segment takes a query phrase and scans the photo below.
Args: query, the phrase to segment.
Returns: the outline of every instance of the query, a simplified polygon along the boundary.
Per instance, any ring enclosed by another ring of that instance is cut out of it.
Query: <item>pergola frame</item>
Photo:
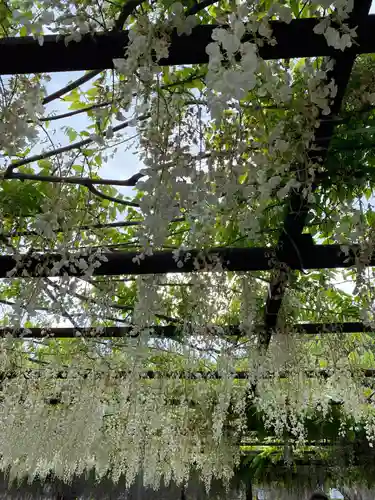
[[[80,42],[70,42],[67,46],[62,36],[46,35],[42,46],[33,37],[11,38],[0,39],[0,53],[2,60],[0,71],[1,75],[68,71],[99,70],[110,69],[114,68],[113,59],[123,58],[128,39],[128,31],[118,32],[114,31],[109,33],[99,33],[94,35],[85,35]],[[337,57],[338,51],[329,46],[323,36],[314,33],[313,29],[318,23],[318,19],[297,19],[288,24],[277,21],[271,21],[270,25],[273,31],[273,35],[277,42],[274,46],[266,44],[259,48],[259,55],[265,60],[324,56]],[[168,58],[159,61],[159,65],[183,65],[208,63],[208,56],[205,50],[206,46],[211,42],[212,33],[216,26],[210,25],[200,25],[194,28],[191,36],[173,34]],[[375,41],[372,35],[375,29],[375,15],[364,15],[358,26],[356,44],[351,48],[345,50],[345,54],[354,55],[375,52]],[[251,41],[252,37],[246,36],[243,41]]]
[[[288,199],[288,209],[276,248],[217,248],[204,251],[190,250],[191,258],[179,268],[172,252],[156,252],[138,263],[134,263],[135,252],[120,252],[106,253],[104,262],[93,271],[93,275],[110,275],[206,272],[219,270],[215,264],[219,258],[221,269],[231,271],[277,270],[270,287],[265,309],[262,341],[266,349],[278,324],[278,317],[290,270],[349,267],[355,264],[355,248],[345,254],[338,245],[314,245],[310,236],[302,234],[310,207],[307,199],[299,192],[293,192]],[[265,44],[258,49],[262,59],[275,59],[320,56],[332,56],[336,65],[329,76],[337,84],[337,94],[331,107],[330,116],[322,116],[314,141],[320,149],[311,148],[309,157],[320,163],[324,163],[344,94],[357,55],[375,52],[375,40],[372,35],[375,29],[375,15],[368,15],[371,4],[370,0],[355,1],[355,7],[349,20],[350,27],[357,27],[357,41],[352,47],[342,52],[329,47],[323,36],[313,33],[318,19],[297,19],[288,24],[276,21],[271,22],[276,45]],[[81,41],[65,44],[63,37],[51,35],[45,36],[42,45],[31,37],[0,39],[0,54],[3,55],[0,74],[17,74],[81,70],[102,70],[113,67],[113,59],[123,57],[128,41],[128,32],[117,29],[111,32],[84,36]],[[0,277],[83,276],[85,271],[74,265],[74,255],[68,256],[69,264],[61,266],[62,255],[44,254],[34,254],[17,261],[10,255],[0,256]],[[205,50],[215,26],[201,25],[194,28],[190,36],[173,34],[169,57],[160,61],[161,65],[203,64],[208,62],[208,56]],[[326,324],[323,331],[368,331],[367,327],[361,323]],[[319,333],[320,324],[312,324],[307,330],[304,326],[296,325],[296,330],[307,333]],[[76,329],[55,329],[53,335],[66,337],[75,336]],[[121,326],[103,329],[113,336],[121,335],[124,330]],[[43,336],[43,329],[31,329],[36,336]],[[80,259],[90,262],[90,252],[86,252]],[[375,265],[374,255],[366,265]],[[82,329],[86,333],[92,334],[92,330]],[[318,187],[316,179],[313,190]],[[229,325],[227,329],[238,328]],[[252,40],[247,34],[246,40]],[[168,330],[168,326],[160,328]]]
[[[93,337],[98,338],[131,338],[138,337],[140,333],[139,329],[129,326],[115,327],[117,326],[105,327],[100,326],[98,327],[83,327],[79,328],[67,327],[45,327],[18,328],[4,327],[0,328],[0,338],[10,335],[25,339],[52,338],[69,338],[80,337],[89,338]],[[347,322],[345,323],[297,323],[292,326],[293,332],[300,334],[309,335],[358,333],[373,332],[372,328],[367,326],[361,322]],[[170,324],[168,325],[156,325],[145,329],[150,331],[154,337],[160,337],[166,339],[178,340],[182,335],[190,335],[188,326]],[[208,326],[201,331],[202,334],[210,334],[220,336],[224,338],[237,338],[242,337],[243,333],[238,325],[232,325],[223,327]],[[253,332],[258,333],[264,329],[264,325],[256,325]]]
[[[156,252],[138,263],[134,262],[135,252],[106,252],[101,265],[92,271],[97,276],[133,275],[227,271],[275,271],[269,290],[264,313],[264,323],[255,327],[254,332],[258,332],[264,349],[268,348],[272,335],[278,328],[279,314],[288,281],[289,270],[348,268],[356,264],[356,249],[352,248],[345,254],[339,245],[314,245],[311,236],[303,234],[310,207],[307,198],[300,192],[294,192],[289,196],[287,212],[276,248],[216,248],[205,250],[189,250],[190,257],[182,267],[178,266],[173,252]],[[336,64],[330,75],[337,85],[337,93],[329,116],[321,116],[314,143],[320,148],[309,150],[309,157],[323,166],[334,131],[336,120],[357,54],[375,53],[375,15],[368,15],[371,0],[355,0],[355,7],[348,24],[357,28],[357,43],[343,52],[332,49],[321,35],[316,35],[313,31],[318,19],[297,19],[288,24],[275,21],[271,25],[277,44],[260,46],[259,54],[264,60],[327,56],[333,57]],[[113,68],[113,59],[123,57],[128,40],[128,31],[117,31],[84,36],[80,42],[72,42],[66,45],[62,37],[46,35],[42,46],[31,37],[0,39],[0,75],[89,70],[98,71]],[[0,278],[19,277],[24,278],[60,276],[84,277],[86,271],[73,262],[78,258],[89,266],[94,252],[89,251],[64,257],[69,263],[61,265],[62,256],[55,254],[32,254],[16,260],[12,255],[0,255]],[[139,335],[131,326],[119,327],[57,328],[0,328],[0,338],[10,335],[21,339],[90,337],[111,338],[127,338]],[[191,36],[173,34],[169,57],[160,61],[161,65],[205,64],[209,61],[205,48],[210,42],[214,26],[201,25],[194,28]],[[371,328],[360,322],[345,323],[300,323],[292,326],[293,332],[305,335],[315,335],[335,333],[372,332]],[[156,325],[150,328],[155,337],[177,340],[181,334],[189,335],[188,327],[172,323],[165,326]],[[219,327],[209,325],[205,332],[225,337],[239,337],[243,334],[238,324]],[[219,379],[218,372],[178,374],[179,377],[195,379],[197,375],[209,379]],[[234,377],[238,379],[248,379],[248,372],[235,372]],[[364,370],[364,377],[374,378],[375,370]],[[151,379],[158,376],[157,372],[147,371],[144,376]],[[375,265],[375,254],[366,264],[370,266]],[[315,179],[313,190],[317,189],[319,179]],[[320,376],[329,376],[328,372],[321,371]],[[251,498],[251,484],[246,495]],[[0,374],[0,379],[12,374]]]

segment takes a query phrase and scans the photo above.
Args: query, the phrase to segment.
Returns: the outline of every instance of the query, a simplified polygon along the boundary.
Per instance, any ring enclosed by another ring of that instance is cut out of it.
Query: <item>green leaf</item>
[[[70,141],[73,142],[77,139],[78,135],[77,131],[70,127],[66,127],[66,132],[68,136]]]
[[[86,93],[88,96],[93,98],[98,96],[99,92],[99,89],[96,87],[91,87],[93,88],[89,89]]]
[[[52,166],[52,161],[48,159],[43,159],[38,161],[38,166],[42,169],[48,171],[49,171]]]
[[[299,1],[297,0],[290,0],[290,6],[293,13],[296,18],[299,14],[300,8]]]
[[[97,154],[99,155],[96,155],[94,159],[97,164],[97,165],[101,167],[102,165],[102,158],[101,154]]]
[[[64,97],[64,101],[75,102],[79,101],[79,93],[78,89],[74,89],[74,90],[70,92],[67,96]]]
[[[79,101],[78,102],[74,101],[69,107],[70,110],[80,110],[85,108],[88,106],[84,103]]]
[[[80,174],[84,172],[84,167],[81,165],[75,164],[71,167],[76,173],[80,173]]]
[[[95,151],[96,150],[90,149],[83,149],[82,152],[85,157],[87,157],[92,156]]]

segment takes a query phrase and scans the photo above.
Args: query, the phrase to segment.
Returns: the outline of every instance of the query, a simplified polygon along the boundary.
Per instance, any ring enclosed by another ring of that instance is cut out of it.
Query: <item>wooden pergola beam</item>
[[[319,126],[316,131],[314,141],[323,149],[318,151],[313,147],[308,153],[309,160],[323,166],[328,153],[328,149],[336,124],[334,120],[326,120],[332,118],[340,112],[341,106],[355,61],[358,52],[353,49],[344,51],[334,50],[334,68],[327,75],[327,84],[331,79],[335,83],[337,90],[335,97],[330,105],[330,113],[327,117],[321,114]],[[309,199],[302,188],[290,194],[288,202],[288,208],[278,243],[278,248],[285,253],[303,237],[302,233],[305,226],[310,208]],[[265,323],[266,329],[261,339],[262,345],[267,348],[273,332],[277,326],[279,313],[288,282],[288,277],[282,268],[273,279],[270,285],[265,308]],[[353,9],[348,20],[349,27],[358,29],[361,34],[366,29],[367,21],[373,17],[368,14],[371,7],[371,0],[355,0]],[[314,193],[318,186],[315,180],[311,187]],[[297,179],[303,184],[305,179],[297,175]],[[305,169],[305,165],[300,165],[301,171]]]
[[[23,339],[60,338],[130,338],[139,336],[139,330],[131,326],[100,326],[96,327],[84,327],[80,328],[70,327],[57,327],[43,328],[39,327],[25,328],[0,327],[0,338],[9,336],[15,338]],[[320,335],[336,333],[375,333],[375,329],[365,325],[360,322],[346,322],[342,323],[298,323],[290,327],[293,332],[301,334],[314,335]],[[185,328],[175,325],[154,325],[149,328],[150,336],[168,339],[180,339],[182,335],[187,336],[197,334],[197,331],[189,331],[189,328]],[[224,337],[240,337],[247,334],[242,332],[239,325],[227,325],[223,326],[208,326],[200,330],[200,335],[216,335]],[[258,332],[265,326],[257,325],[254,331]]]
[[[221,380],[225,379],[244,380],[252,380],[253,373],[248,370],[227,372],[223,372],[215,370],[197,370],[193,371],[183,370],[168,371],[158,370],[146,370],[140,371],[136,375],[141,379],[147,380],[162,379],[191,380]],[[0,372],[0,382],[6,379],[13,379],[22,376],[26,378],[38,378],[73,379],[80,378],[84,380],[93,377],[108,376],[108,371],[85,369],[71,373],[67,370],[58,370],[51,374],[50,370],[46,376],[44,369],[24,368],[24,369],[4,371]],[[320,370],[306,370],[302,373],[309,379],[318,378],[327,380],[336,374],[333,370],[318,369]],[[281,372],[268,372],[262,375],[259,379],[266,380],[277,378],[278,379],[287,379],[296,374],[295,372],[283,371]],[[132,370],[111,370],[112,378],[121,379],[125,379],[133,376]],[[375,369],[357,369],[356,374],[361,376],[365,379],[370,379],[375,377]],[[50,404],[59,404],[58,399],[57,401]]]
[[[128,31],[83,36],[80,42],[73,41],[66,45],[62,36],[46,35],[42,46],[32,37],[11,37],[0,39],[0,75],[34,73],[44,73],[68,71],[96,70],[113,68],[113,59],[124,57],[126,47],[128,43]],[[316,35],[313,30],[317,23],[318,19],[297,19],[288,24],[276,21],[271,22],[274,36],[277,41],[276,45],[265,44],[259,50],[260,55],[264,60],[275,59],[326,56],[334,56],[336,51],[328,45],[324,37],[320,35]],[[204,64],[208,62],[206,47],[211,41],[212,32],[216,25],[200,25],[194,28],[191,36],[172,34],[172,41],[168,58],[160,60],[160,65]],[[357,40],[351,49],[345,51],[345,54],[375,53],[375,39],[372,35],[375,31],[375,15],[370,15],[359,27]],[[246,36],[243,41],[251,41],[252,37]]]
[[[265,271],[279,268],[297,270],[347,268],[355,265],[355,252],[351,250],[348,254],[344,253],[339,245],[317,245],[301,244],[288,253],[284,247],[281,251],[270,248],[257,247],[253,248],[216,248],[205,251],[193,249],[187,252],[190,256],[185,262],[183,254],[180,259],[184,263],[180,268],[172,251],[158,251],[137,262],[137,252],[123,252],[103,253],[103,260],[100,265],[88,273],[86,269],[93,263],[93,257],[87,254],[72,254],[68,256],[57,254],[39,254],[19,256],[17,259],[11,255],[0,255],[0,278],[25,277],[23,278],[62,276],[83,276],[90,274],[98,276],[135,275],[177,273],[232,271]],[[367,263],[368,267],[375,265],[375,253]]]

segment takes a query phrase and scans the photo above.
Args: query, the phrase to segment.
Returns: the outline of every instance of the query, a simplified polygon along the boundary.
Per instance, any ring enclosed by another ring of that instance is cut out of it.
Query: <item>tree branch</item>
[[[54,115],[40,118],[38,122],[47,122],[67,118],[95,109],[108,106],[111,105],[111,102],[105,102],[101,103],[95,104],[80,109],[68,112],[58,115]],[[34,121],[29,119],[28,123],[34,123]]]
[[[61,97],[65,94],[77,88],[93,79],[96,76],[102,72],[102,70],[93,70],[72,82],[71,83],[50,95],[46,96],[42,103],[47,104]],[[127,19],[139,5],[146,0],[128,0],[124,5],[120,14],[116,22],[114,27],[114,31],[118,31],[122,30],[125,23]]]
[[[134,187],[140,179],[146,175],[139,172],[126,180],[106,179],[95,179],[83,177],[65,177],[20,173],[15,173],[14,168],[36,161],[60,154],[80,147],[94,141],[90,138],[51,151],[32,156],[10,164],[3,175],[3,180],[19,180],[23,181],[27,180],[45,182],[82,185],[87,188],[95,195],[104,199],[127,206],[139,207],[139,204],[119,199],[106,194],[99,191],[94,185],[112,185]],[[126,127],[130,124],[130,120],[113,128],[114,132]],[[201,159],[205,159],[212,156],[212,152],[207,152],[197,156]],[[150,117],[144,114],[139,120],[144,120]]]
[[[66,309],[63,305],[63,304],[58,301],[58,297],[53,294],[48,288],[48,287],[49,286],[45,287],[44,291],[47,295],[52,301],[52,303],[55,303],[59,305],[63,314],[71,323],[79,332],[81,330],[80,329],[77,323],[74,318]],[[47,277],[47,280],[51,286],[55,287],[55,285],[51,279]]]
[[[18,173],[14,172],[4,177],[4,180],[18,180],[23,181],[28,180],[33,181],[66,184],[73,184],[86,186],[91,185],[103,185],[118,186],[133,187],[137,184],[138,180],[142,178],[145,174],[137,173],[125,180],[115,179],[95,179],[84,177],[78,177],[74,176],[70,177],[48,176],[34,174]]]
[[[28,310],[27,309],[27,307],[16,303],[16,302],[11,301],[2,299],[0,299],[0,304],[2,304],[11,307],[19,307],[22,309]],[[36,311],[42,311],[46,312],[50,311],[50,308],[44,307],[39,307],[38,306],[34,307],[35,312]]]
[[[77,292],[70,292],[73,296],[77,298],[83,302],[90,303],[97,306],[102,306],[99,301],[92,297],[88,297],[84,295]],[[125,305],[112,302],[107,304],[109,308],[124,311],[134,311],[134,306]],[[156,318],[166,321],[170,323],[179,323],[183,322],[183,320],[175,318],[162,314],[157,313],[153,313]],[[93,281],[89,280],[83,280],[88,282],[90,285],[95,287],[102,291],[106,291],[105,289]],[[59,291],[61,287],[47,278],[50,285],[54,288]]]
[[[18,307],[26,311],[28,311],[28,310],[27,306],[23,304],[19,304],[15,302],[2,299],[0,299],[0,304],[2,304],[11,307]],[[37,311],[46,312],[51,312],[51,308],[50,307],[46,307],[40,306],[36,305],[38,306],[33,306],[33,310]],[[105,319],[111,321],[121,321],[121,319],[104,317],[103,319]],[[63,313],[58,313],[58,316],[65,317]],[[75,316],[79,316],[79,313],[78,315]]]
[[[144,224],[143,220],[138,221],[125,221],[110,223],[101,223],[89,225],[83,225],[75,228],[77,232],[82,231],[97,229],[115,228],[128,227],[139,226]],[[34,236],[39,236],[39,233],[37,231],[29,230],[22,231],[15,231],[8,233],[4,233],[4,237],[13,238],[13,237]],[[184,216],[179,218],[174,219],[169,223],[176,223],[185,221]],[[55,231],[55,233],[63,233],[67,230],[60,228]]]
[[[219,1],[217,0],[203,0],[199,3],[197,3],[193,6],[186,12],[186,16],[194,15],[196,14],[207,7]]]
[[[144,175],[139,173],[126,180],[96,179],[73,177],[42,176],[31,174],[27,174],[10,172],[10,173],[4,175],[4,180],[30,180],[42,182],[48,182],[66,184],[71,184],[80,185],[85,187],[96,196],[113,202],[119,204],[132,207],[139,207],[140,204],[113,197],[102,192],[95,188],[93,184],[128,186],[135,186],[137,182]]]
[[[87,73],[81,77],[75,80],[64,87],[53,93],[47,96],[43,99],[42,104],[45,105],[61,97],[67,93],[86,83],[91,80],[96,76],[101,73],[102,70],[94,70]]]
[[[79,149],[93,143],[94,139],[90,137],[89,138],[49,151],[35,155],[19,160],[13,162],[8,166],[4,175],[5,178],[12,173],[15,168],[32,163],[33,162],[48,158],[77,149]],[[112,131],[115,133],[119,131],[132,125],[133,120],[128,120],[124,122],[114,127],[113,127]],[[139,117],[137,121],[143,121],[149,118],[150,116],[148,113]]]
[[[134,11],[138,6],[142,4],[145,0],[128,0],[124,5],[120,14],[115,24],[115,30],[118,31],[122,30],[125,23],[127,19]]]
[[[113,202],[119,204],[126,206],[133,207],[139,207],[139,204],[137,203],[119,199],[103,193],[97,189],[91,184],[86,184],[85,187],[96,196]]]

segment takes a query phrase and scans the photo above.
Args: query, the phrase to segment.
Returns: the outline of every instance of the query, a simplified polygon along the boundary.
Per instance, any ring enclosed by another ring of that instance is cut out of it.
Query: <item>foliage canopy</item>
[[[375,91],[373,54],[357,56],[339,113],[332,113],[337,93],[344,93],[332,78],[335,61],[323,57],[266,61],[259,56],[259,46],[274,43],[271,20],[290,23],[292,19],[318,18],[314,31],[341,54],[356,43],[352,15],[358,5],[342,0],[313,2],[260,0],[256,2],[172,1],[7,0],[0,5],[1,37],[33,35],[41,45],[45,34],[60,33],[68,44],[79,43],[84,35],[111,30],[129,29],[129,44],[112,71],[88,72],[63,89],[52,92],[55,74],[2,76],[0,83],[1,252],[14,255],[54,252],[86,269],[80,253],[96,251],[84,277],[9,277],[0,281],[1,326],[15,329],[0,344],[1,387],[0,466],[15,476],[47,477],[50,472],[65,480],[94,467],[96,475],[133,483],[141,470],[145,484],[157,487],[162,479],[184,485],[194,467],[209,487],[212,478],[229,481],[235,472],[263,479],[271,464],[288,461],[294,467],[310,453],[328,463],[338,451],[320,446],[321,440],[339,443],[346,469],[354,455],[353,481],[358,480],[358,442],[365,446],[368,460],[375,435],[374,384],[368,373],[375,368],[373,290],[373,271],[368,266],[374,247],[374,169]],[[210,262],[209,272],[139,276],[97,277],[92,274],[104,251],[135,250],[139,262],[157,250],[170,250],[181,268],[192,247],[204,251],[216,247],[275,247],[289,227],[284,224],[296,194],[302,199],[307,216],[302,231],[317,243],[356,248],[356,265],[344,271],[289,272],[276,262],[272,272],[236,273],[223,272],[220,261]],[[168,55],[171,34],[194,36],[195,25],[217,24],[207,49],[209,64],[160,67],[159,62]],[[269,345],[262,345],[266,297],[280,273],[284,273],[281,306]],[[303,335],[295,332],[295,323],[364,322],[368,333]],[[17,339],[17,328],[52,327],[72,325],[78,338]],[[100,327],[132,326],[131,337],[101,338]],[[153,326],[176,326],[177,338],[155,337]],[[133,153],[141,169],[133,175],[123,161]],[[327,121],[336,124],[332,137],[319,137],[319,130]],[[99,327],[96,337],[81,337],[83,327]],[[259,454],[259,442],[267,438],[277,443]],[[227,325],[240,325],[240,336],[228,335]],[[116,179],[105,178],[111,169],[116,171]],[[252,41],[242,41],[251,33]]]

